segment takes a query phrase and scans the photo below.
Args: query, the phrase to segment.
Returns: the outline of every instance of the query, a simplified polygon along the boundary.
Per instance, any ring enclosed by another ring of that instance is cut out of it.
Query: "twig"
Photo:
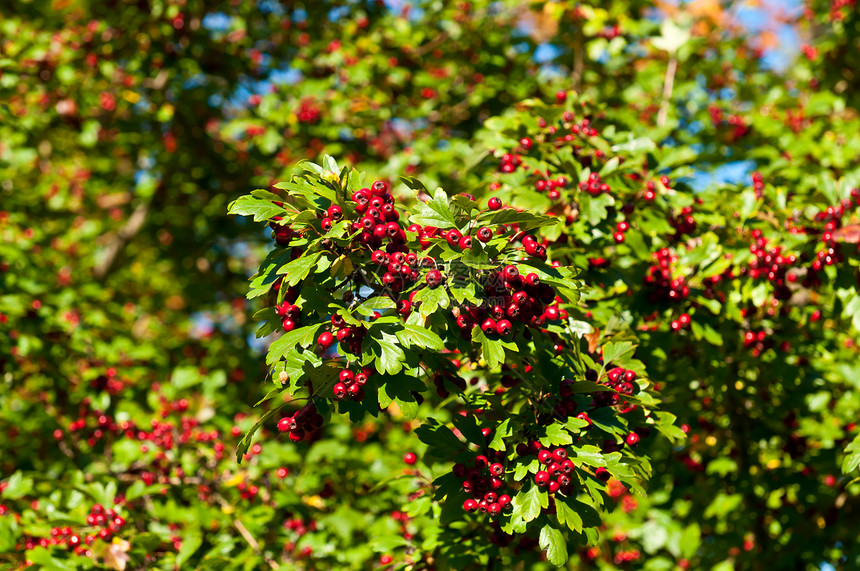
[[[576,38],[574,46],[574,63],[572,80],[575,91],[579,94],[581,90],[581,86],[584,69],[584,48],[581,29],[578,29],[576,33]]]
[[[657,119],[657,126],[661,127],[665,125],[667,118],[669,106],[674,84],[674,80],[678,65],[678,61],[676,56],[672,55],[669,60],[664,78],[664,82],[662,100]]]
[[[261,552],[259,544],[239,519],[233,519],[232,523],[234,527],[245,540],[255,553],[262,556],[262,557],[269,567],[276,570],[280,569],[279,564],[275,561]],[[229,503],[217,493],[214,498],[223,506],[229,506]]]
[[[101,279],[107,274],[114,262],[117,256],[127,242],[139,232],[143,225],[147,216],[149,208],[149,203],[143,203],[137,207],[113,240],[108,244],[106,253],[104,258],[95,266],[93,271],[96,278]]]

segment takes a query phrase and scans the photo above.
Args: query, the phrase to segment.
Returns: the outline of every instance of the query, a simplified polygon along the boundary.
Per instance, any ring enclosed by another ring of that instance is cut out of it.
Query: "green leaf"
[[[12,476],[6,481],[6,487],[3,491],[1,497],[14,500],[19,499],[31,493],[33,489],[33,482],[32,478],[24,476],[22,471],[19,470],[12,474]]]
[[[422,303],[419,309],[420,316],[428,316],[434,313],[440,308],[447,308],[450,304],[450,298],[444,286],[439,286],[435,288],[426,287],[418,291],[413,301]]]
[[[365,316],[370,317],[376,312],[382,310],[392,309],[396,308],[396,303],[390,298],[384,295],[381,295],[372,297],[362,303],[353,310],[353,312]]]
[[[690,40],[691,36],[691,31],[686,28],[682,28],[677,25],[669,18],[664,18],[660,26],[661,36],[652,39],[652,45],[659,50],[668,52],[674,54]]]
[[[513,510],[511,516],[511,524],[514,530],[520,532],[525,531],[525,524],[537,518],[540,514],[543,507],[548,507],[548,495],[542,492],[538,486],[532,484],[526,489],[521,489],[512,500]]]
[[[617,170],[620,163],[620,157],[614,156],[606,162],[603,166],[600,171],[600,176],[605,177],[610,174]]]
[[[363,344],[366,352],[375,357],[376,369],[381,373],[392,375],[398,373],[402,368],[406,357],[402,349],[398,344],[396,335],[381,330],[378,336],[366,337]]]
[[[317,265],[322,255],[322,252],[315,252],[298,258],[278,269],[277,273],[284,275],[284,282],[293,287],[306,278]]]
[[[656,418],[656,426],[658,430],[672,442],[676,443],[686,439],[686,435],[679,427],[674,424],[678,417],[668,412],[662,411],[658,411],[653,414]]]
[[[420,192],[429,193],[425,185],[419,180],[416,178],[402,175],[398,178],[408,187],[413,190],[422,191]]]
[[[842,474],[848,474],[857,469],[860,464],[860,436],[856,436],[853,441],[846,446],[845,450],[846,454],[842,462]]]
[[[567,561],[568,557],[566,541],[561,531],[549,525],[545,525],[540,532],[539,541],[540,548],[546,551],[547,558],[551,564],[558,566],[563,566]]]
[[[413,420],[417,415],[419,406],[417,401],[413,399],[411,400],[405,400],[398,397],[393,400],[398,406],[401,412],[407,420]]]
[[[46,548],[38,547],[34,549],[26,551],[26,558],[41,569],[48,571],[75,571],[77,567],[69,562],[53,557],[52,553]]]
[[[472,340],[481,344],[483,359],[486,361],[488,368],[493,369],[505,363],[505,350],[503,342],[499,339],[489,339],[477,324],[472,331]]]
[[[426,202],[418,204],[417,209],[418,213],[410,218],[410,222],[442,228],[454,228],[458,226],[450,209],[447,194],[439,187],[435,192],[432,199]]]
[[[701,532],[699,524],[695,522],[688,522],[685,526],[680,541],[680,556],[687,558],[692,558],[697,551],[701,543]]]
[[[565,499],[556,495],[555,500],[556,513],[559,523],[566,526],[570,529],[576,532],[581,532],[583,528],[583,524],[582,519],[576,511],[566,503]]]
[[[581,463],[594,467],[606,467],[606,461],[601,451],[597,446],[591,445],[585,445],[581,447],[574,447],[575,457],[575,461]]]
[[[415,430],[415,433],[421,441],[428,445],[429,449],[428,452],[433,456],[447,461],[453,456],[465,448],[465,444],[455,436],[452,430],[434,418],[428,417],[427,422]]]
[[[260,427],[278,412],[283,405],[277,407],[266,412],[244,436],[237,446],[236,457],[238,463],[241,463],[243,456],[248,450],[253,439],[253,436]]]
[[[266,362],[270,366],[279,360],[298,345],[304,348],[308,347],[316,340],[319,329],[323,327],[324,323],[318,323],[313,325],[299,328],[284,334],[270,345],[267,356]]]
[[[275,216],[281,215],[286,212],[284,208],[276,205],[271,200],[265,200],[246,195],[241,197],[229,204],[227,213],[246,216],[253,215],[253,220],[257,222],[269,220]]]
[[[478,425],[475,416],[470,414],[464,415],[457,414],[452,416],[452,422],[454,425],[467,440],[475,444],[482,445],[485,443],[485,438],[482,433],[481,429]]]
[[[583,215],[590,225],[595,226],[607,217],[608,213],[608,208],[616,203],[613,198],[609,193],[604,193],[596,196],[592,196],[585,193],[580,193],[578,200]]]
[[[543,446],[562,446],[570,444],[573,440],[571,436],[566,430],[564,425],[556,422],[547,427],[545,436],[538,439]]]
[[[526,210],[518,211],[513,208],[506,208],[494,212],[490,215],[488,223],[493,225],[508,224],[518,224],[520,231],[525,231],[544,226],[559,224],[559,218],[550,216],[538,214]]]
[[[199,529],[188,532],[182,536],[182,543],[176,557],[176,567],[181,568],[184,563],[199,549],[202,544],[202,536]]]
[[[445,347],[443,340],[434,332],[419,325],[407,324],[402,329],[397,331],[396,335],[398,339],[403,345],[410,346],[417,346],[436,351],[443,351]]]
[[[644,137],[640,138],[632,139],[626,142],[612,146],[611,150],[616,153],[624,152],[635,153],[643,153],[656,151],[657,147],[652,139]]]
[[[636,346],[630,342],[619,342],[617,343],[607,343],[603,348],[603,359],[606,364],[612,363],[616,366],[620,366],[635,352]]]
[[[488,447],[493,450],[502,451],[506,451],[505,439],[511,435],[511,429],[509,426],[511,418],[505,418],[495,429],[492,441],[489,443]]]

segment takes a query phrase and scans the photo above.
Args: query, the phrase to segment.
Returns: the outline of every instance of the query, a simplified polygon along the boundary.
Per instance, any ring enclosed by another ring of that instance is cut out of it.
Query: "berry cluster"
[[[751,279],[766,279],[774,285],[774,298],[782,300],[790,299],[791,293],[787,286],[787,282],[796,280],[796,274],[786,274],[796,262],[798,258],[794,255],[783,255],[781,247],[777,246],[767,248],[768,240],[762,234],[760,230],[756,229],[752,231],[752,236],[755,240],[754,244],[750,246],[750,251],[755,257],[750,260],[747,268],[740,268],[740,275],[747,273]]]
[[[590,173],[587,181],[580,182],[578,187],[581,191],[586,192],[594,196],[605,193],[609,193],[611,190],[610,186],[606,183],[602,181],[600,174],[596,172]]]
[[[615,391],[613,392],[605,391],[595,392],[594,397],[596,406],[612,406],[624,404],[620,395],[631,396],[637,393],[639,388],[636,382],[636,373],[631,370],[627,370],[620,367],[613,367],[607,373],[607,378],[601,383]],[[633,409],[626,405],[622,412],[628,412]],[[594,376],[588,374],[586,378]]]
[[[553,321],[559,319],[564,311],[553,303],[557,301],[554,289],[541,281],[537,273],[531,272],[523,276],[516,265],[506,265],[499,271],[488,273],[484,290],[491,303],[479,306],[464,306],[455,310],[456,325],[468,335],[474,326],[478,324],[485,335],[507,337],[513,334],[515,321],[526,325],[540,326],[547,320]],[[523,240],[527,251],[545,255],[546,249],[528,236]]]
[[[756,198],[762,198],[765,185],[763,176],[760,172],[756,171],[752,174],[753,187],[755,194]]]
[[[768,338],[767,332],[763,330],[757,331],[748,331],[744,334],[744,338],[743,342],[745,347],[750,348],[752,355],[756,357],[760,356],[762,352],[773,347],[773,340]]]
[[[318,347],[323,351],[327,350],[337,341],[341,350],[347,352],[354,354],[360,354],[362,343],[367,331],[365,327],[361,325],[349,326],[345,321],[342,316],[335,314],[331,316],[330,320],[334,333],[326,331],[320,334],[317,340]],[[358,386],[362,386],[366,380],[366,376],[370,373],[365,372],[365,376],[360,378],[363,382]],[[348,387],[352,384],[341,378],[342,382]],[[340,373],[343,377],[344,372]]]
[[[300,103],[299,109],[296,114],[297,118],[300,123],[306,123],[311,124],[315,123],[319,120],[321,113],[320,107],[313,101],[305,97]]]
[[[670,326],[671,331],[675,332],[687,329],[689,329],[691,322],[691,316],[687,313],[681,313],[678,318],[671,321]]]
[[[680,301],[688,297],[689,289],[683,276],[673,277],[672,266],[679,259],[667,248],[663,248],[651,254],[657,261],[657,265],[651,266],[644,279],[644,284],[648,292],[648,297],[650,302],[667,301]]]
[[[278,430],[282,432],[288,432],[290,440],[296,442],[306,439],[311,440],[315,439],[323,425],[324,421],[323,417],[318,413],[313,403],[308,403],[291,416],[287,416],[280,419],[278,423]]]
[[[692,234],[696,228],[696,223],[694,217],[692,216],[693,208],[692,206],[688,206],[681,209],[680,213],[676,216],[672,216],[669,220],[670,225],[676,230],[675,238],[676,240],[687,234]]]
[[[567,188],[569,183],[567,177],[563,176],[559,176],[554,179],[550,177],[549,170],[542,173],[537,169],[532,173],[538,177],[534,184],[535,190],[539,192],[546,192],[548,197],[555,202],[561,198],[561,191]]]
[[[500,162],[499,171],[506,174],[512,173],[519,167],[523,165],[521,157],[517,154],[507,153],[501,157]]]
[[[357,372],[347,369],[341,370],[338,377],[338,381],[333,388],[333,394],[336,400],[341,400],[347,397],[353,400],[362,400],[364,393],[363,388],[372,374],[372,370],[367,367]]]
[[[86,518],[87,526],[79,529],[73,529],[68,526],[51,528],[49,537],[29,537],[16,548],[30,550],[39,546],[44,547],[55,546],[64,547],[72,551],[77,555],[93,556],[89,548],[98,539],[109,541],[112,536],[120,532],[126,524],[126,520],[113,509],[104,507],[100,504],[94,504]]]
[[[568,495],[573,492],[573,482],[572,475],[575,469],[573,461],[569,459],[567,451],[561,447],[551,450],[543,448],[538,451],[538,460],[545,468],[535,472],[534,481],[539,487],[544,488],[551,494],[558,492]]]
[[[473,497],[464,501],[463,508],[466,512],[472,513],[478,511],[488,514],[493,517],[512,509],[511,498],[508,494],[499,494],[504,486],[503,476],[505,472],[504,462],[505,456],[504,452],[489,451],[492,461],[485,455],[479,455],[474,458],[474,467],[468,468],[460,462],[454,465],[453,474],[462,481],[462,487],[465,492],[470,493]]]

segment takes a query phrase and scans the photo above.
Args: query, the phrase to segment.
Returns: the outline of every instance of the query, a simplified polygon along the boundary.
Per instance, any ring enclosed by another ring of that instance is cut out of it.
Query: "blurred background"
[[[746,181],[757,165],[750,148],[789,148],[806,135],[821,145],[822,161],[841,167],[857,158],[828,152],[816,120],[856,126],[859,20],[855,0],[646,1],[400,0],[283,1],[271,0],[20,0],[0,3],[0,422],[4,437],[0,443],[0,568],[19,569],[28,561],[50,568],[196,568],[304,568],[375,568],[380,556],[402,547],[424,528],[399,511],[414,489],[406,478],[369,497],[376,479],[403,470],[401,452],[413,445],[408,427],[389,417],[357,426],[335,422],[329,439],[310,447],[290,445],[265,431],[239,467],[234,446],[260,415],[253,406],[269,389],[263,354],[268,338],[256,339],[258,302],[244,299],[248,284],[271,240],[269,229],[225,213],[230,200],[288,177],[292,163],[324,153],[392,182],[402,173],[457,192],[471,190],[481,179],[467,169],[482,124],[528,97],[552,100],[558,90],[579,91],[608,109],[625,108],[632,124],[652,129],[657,140],[694,149],[700,166],[685,179],[694,186]],[[747,530],[732,524],[729,508],[696,517],[708,531],[680,548],[687,509],[658,495],[653,508],[626,511],[624,523],[644,554],[625,568],[700,569],[758,568],[727,565],[732,549],[747,549]],[[844,546],[817,527],[809,540],[781,548],[797,570],[839,564]],[[95,505],[116,506],[100,546],[71,542],[68,522],[99,515]],[[643,547],[641,527],[672,522],[667,540]],[[42,538],[64,537],[72,560],[37,549]],[[778,126],[763,123],[766,115],[779,116]]]

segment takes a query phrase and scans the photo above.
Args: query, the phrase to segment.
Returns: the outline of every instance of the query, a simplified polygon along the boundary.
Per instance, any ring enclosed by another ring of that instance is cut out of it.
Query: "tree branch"
[[[672,95],[674,80],[678,65],[678,61],[676,56],[672,55],[669,60],[664,78],[664,82],[662,100],[657,119],[657,126],[662,127],[666,124],[670,100]]]
[[[117,256],[127,242],[139,232],[143,225],[148,214],[149,208],[149,203],[143,203],[137,206],[137,207],[113,240],[108,244],[106,252],[103,259],[94,267],[93,272],[97,279],[101,279],[105,277],[110,270]]]

